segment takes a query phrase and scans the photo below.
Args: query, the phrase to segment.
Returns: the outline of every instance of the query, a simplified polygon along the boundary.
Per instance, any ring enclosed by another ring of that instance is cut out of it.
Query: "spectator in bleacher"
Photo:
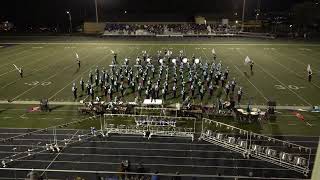
[[[174,176],[173,175],[172,180],[181,180],[181,176]],[[177,172],[176,171],[176,175],[179,175],[181,173]]]
[[[121,161],[120,166],[118,170],[118,176],[120,179],[124,179],[125,178],[125,174],[124,173],[126,170],[126,168],[123,162],[122,163]]]
[[[218,33],[223,34],[231,32],[229,31],[235,32],[235,29],[231,27],[227,26],[208,24],[200,24],[202,25],[196,24],[171,24],[163,25],[159,24],[153,25],[141,25],[137,24],[133,25],[125,24],[108,24],[105,29],[107,32],[119,34],[136,34],[137,30],[150,34],[170,34],[174,33],[185,34],[203,34]]]
[[[158,175],[159,172],[157,171],[155,171],[154,175],[151,176],[151,180],[160,180],[159,176]]]
[[[38,180],[39,178],[39,174],[33,170],[27,174],[27,178],[28,176],[30,180]]]
[[[140,163],[139,162],[137,169],[137,173],[140,173],[138,175],[138,179],[142,178],[143,176],[142,172],[143,173],[145,173],[145,170],[142,164]]]

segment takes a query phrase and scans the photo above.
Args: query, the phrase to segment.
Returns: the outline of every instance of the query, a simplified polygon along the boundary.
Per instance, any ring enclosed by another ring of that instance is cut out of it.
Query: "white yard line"
[[[288,71],[289,71],[297,76],[301,78],[305,78],[304,77],[298,74],[294,71],[286,67],[286,66],[279,62],[272,59],[272,58],[268,58],[270,59],[278,64],[284,68]],[[311,84],[320,89],[320,86],[316,85],[315,83],[311,82]],[[278,52],[277,53],[281,55],[279,56],[284,56],[282,55]],[[306,65],[305,65],[306,67],[308,66]]]
[[[26,52],[30,50],[29,46],[20,46],[17,48],[13,48],[16,46],[11,46],[14,47],[10,49],[10,47],[8,48],[1,49],[4,51],[0,52],[1,59],[2,58],[6,59],[11,57],[13,56],[16,56],[22,53]],[[19,52],[17,53],[15,55],[15,52]],[[2,67],[1,65],[0,67]]]
[[[280,55],[280,56],[285,57],[289,59],[294,61],[295,62],[304,66],[305,66],[305,70],[306,69],[308,64],[304,63],[304,62],[303,60],[299,60],[291,56],[289,58],[287,55],[283,55],[283,53],[282,53],[277,50],[274,51]],[[308,55],[301,52],[299,52],[297,53],[303,56],[306,56],[306,58],[310,58],[315,59],[314,57],[308,56]],[[315,68],[317,66],[313,66],[312,69],[317,72],[320,71],[319,69]],[[313,64],[311,63],[310,63],[311,65]]]
[[[280,105],[276,107],[279,110],[297,110],[301,109],[306,110],[311,110],[312,108],[312,106],[293,106],[295,105],[281,106]],[[9,105],[7,104],[20,105],[39,105],[39,101],[15,101],[11,102],[5,101],[0,101],[0,104],[4,104]],[[83,104],[79,102],[65,101],[64,102],[58,101],[50,101],[50,104],[53,105],[72,105],[76,106],[83,105]],[[252,105],[251,107],[259,108],[261,109],[265,109],[269,107],[265,105],[260,105],[256,104],[258,105]],[[248,106],[246,105],[240,105],[241,108],[245,108]],[[8,109],[11,110],[18,110],[16,111],[22,110],[26,110],[24,109]],[[57,111],[69,111],[67,110],[54,110]],[[5,109],[0,109],[1,110],[7,110]],[[74,110],[69,110],[72,111]]]
[[[155,148],[144,148],[124,147],[117,147],[113,148],[105,147],[87,147],[81,146],[75,147],[77,146],[72,146],[71,149],[91,149],[110,150],[125,150],[144,151],[170,151],[181,152],[190,151],[190,149],[182,149],[184,148],[179,149],[175,149],[173,148],[169,149],[159,148],[161,149]],[[200,144],[182,143],[148,143],[147,144],[164,145],[162,144],[169,145],[173,145],[171,146],[177,145],[196,146]],[[50,142],[53,140],[51,139],[22,139],[16,138],[15,141],[20,141],[20,143],[24,141],[26,142],[29,141],[37,141]],[[120,141],[113,141],[113,143],[126,144],[139,144],[139,143],[143,144],[144,143],[142,142],[124,142],[120,143]],[[16,147],[22,146],[20,147],[29,146],[27,145],[23,145],[19,144],[21,145],[0,145],[1,148],[1,146],[5,147],[5,146],[9,147],[14,146],[12,147],[18,146]],[[204,150],[194,149],[193,152],[212,152],[212,150]],[[209,143],[207,144],[201,144],[199,145],[208,146],[213,146],[221,148],[220,147],[220,146],[213,144]],[[110,143],[107,141],[89,141],[87,142],[94,143],[92,142],[99,143]],[[271,146],[271,145],[267,147],[272,147],[276,148],[279,147],[284,147],[282,146]],[[307,147],[313,149],[317,149],[317,145],[312,147]],[[58,142],[65,142],[62,140],[58,140]],[[44,146],[40,146],[38,147],[42,147]],[[146,144],[146,143],[145,141],[144,144]],[[238,152],[233,152],[236,153]]]
[[[135,50],[138,50],[134,48],[132,48],[129,54],[126,56],[124,57],[130,57],[134,51]],[[83,99],[81,100],[84,101],[88,98],[91,96],[90,95],[85,95],[87,96]],[[140,52],[138,51],[137,51],[136,56],[138,56]],[[148,53],[151,49],[151,47],[150,47],[147,52]],[[133,57],[133,61],[135,58],[136,57]]]
[[[183,46],[183,52],[186,57],[187,55],[186,46],[184,44]]]
[[[186,159],[205,160],[216,160],[235,161],[256,161],[261,162],[261,160],[257,159],[241,159],[225,158],[213,157],[209,158],[207,157],[189,156],[157,156],[147,155],[143,155],[117,154],[98,154],[78,153],[80,154],[72,153],[62,153],[62,150],[60,154],[59,152],[59,155],[64,156],[82,156],[80,157],[87,156],[108,157],[121,157],[140,158],[152,158],[171,159]],[[15,153],[11,151],[11,152],[0,151],[0,154],[6,154],[11,153],[9,154],[13,154]],[[52,153],[46,153],[37,153],[37,155],[52,155]],[[20,153],[18,152],[16,151],[16,153]],[[218,151],[216,152],[220,152],[222,151]]]
[[[265,135],[273,137],[275,136],[284,137],[288,136],[289,137],[309,137],[320,138],[320,134],[319,136],[309,136],[305,135],[291,134],[278,134],[280,135],[274,134],[276,135],[270,134],[262,134]],[[37,130],[41,130],[44,128],[18,128],[4,127],[0,127],[0,130],[18,130],[16,131],[21,130],[32,130],[36,131]],[[80,129],[78,129],[57,129],[57,131],[76,131]],[[121,136],[123,135],[118,136],[120,135],[113,135],[113,137],[127,137],[127,135]],[[129,135],[128,137],[141,137],[139,136]],[[84,131],[90,132],[88,131],[90,130],[85,129],[81,129]],[[173,138],[171,137],[160,137],[163,138]],[[246,106],[248,105],[243,105]],[[179,138],[181,137],[176,137]],[[185,139],[184,137],[183,139]]]
[[[241,74],[246,78],[244,79],[248,79],[247,80],[259,93],[266,101],[270,100],[267,98],[266,97],[259,88],[258,88],[247,78],[246,77],[245,76],[238,67],[239,66],[233,65],[237,70],[240,74]]]
[[[3,117],[3,119],[10,119],[14,117],[10,117],[6,116],[7,117]]]
[[[38,101],[15,101],[11,102],[5,101],[0,101],[0,104],[7,104],[24,105],[39,105],[40,102]],[[78,102],[70,102],[64,101],[66,102],[54,101],[50,101],[49,104],[54,105],[76,105],[74,106],[84,105]],[[26,110],[24,109],[9,109],[12,110]],[[55,111],[57,111],[56,109]]]
[[[218,168],[229,169],[233,169],[236,167],[230,166],[221,166],[203,165],[185,164],[153,164],[155,163],[145,164],[146,163],[142,164],[147,167],[150,166],[156,166],[175,167],[186,167],[205,168]],[[55,161],[55,163],[61,163],[80,164],[92,164],[111,165],[119,165],[119,162],[98,162],[90,161],[92,162],[80,161]],[[257,170],[257,169],[262,170],[266,170],[285,171],[293,171],[289,169],[277,168],[273,168],[257,167],[253,167],[237,166],[238,169],[252,169]],[[44,163],[47,162],[51,162],[47,160],[19,160],[16,162],[40,162]]]
[[[58,91],[50,97],[47,99],[50,100],[62,91],[71,84],[73,83],[78,79],[84,74],[88,72],[89,71],[98,64],[102,62],[104,59],[105,61],[105,58],[110,56],[112,54],[106,54],[108,55],[104,55],[97,63],[93,65],[88,68],[86,68],[86,70],[80,74],[81,75],[76,76],[76,78],[72,80],[65,86]]]
[[[49,55],[38,57],[40,58],[32,58],[36,60],[33,60],[26,64],[21,65],[19,65],[23,67],[23,69],[28,69],[28,70],[32,68],[25,68],[27,67],[34,64],[38,63],[39,61],[46,60],[46,59],[55,55],[60,51],[56,50],[54,52],[50,52]],[[0,73],[0,77],[7,74],[11,72],[17,71],[16,69],[12,67],[12,68],[13,69],[5,73],[1,74]],[[33,54],[32,55],[32,56],[37,55],[42,53],[44,53],[40,51],[40,52]],[[12,66],[12,64],[14,64],[13,62],[9,62],[11,63],[7,63],[10,64]],[[28,56],[25,56],[21,59],[23,59]],[[33,67],[32,70],[34,70]],[[17,65],[19,66],[18,63]]]
[[[105,55],[97,62],[97,63],[93,65],[85,71],[79,75],[74,79],[69,82],[71,83],[69,83],[65,86],[50,97],[49,100],[53,98],[62,91],[69,86],[78,79],[85,73],[89,71],[90,69],[94,67],[102,61],[107,57],[108,57],[113,54],[110,54],[112,53]],[[130,54],[134,51],[132,50],[131,50]],[[88,96],[84,99],[86,99],[90,96]]]
[[[41,84],[36,84],[38,85],[31,87],[33,88],[30,88],[17,96],[10,101],[13,101],[26,93],[35,88],[39,86]],[[59,72],[60,73],[55,73],[55,74],[44,80],[42,81],[46,81],[58,75],[59,74],[61,73]],[[67,69],[73,65],[72,63],[71,65],[66,67],[61,71],[65,71],[63,70]],[[53,55],[53,54],[50,55],[46,57],[46,58]],[[56,52],[58,52],[57,50]],[[57,61],[56,63],[58,63]]]
[[[90,95],[88,95],[81,101],[85,101]]]
[[[65,60],[66,59],[62,59],[61,57],[60,61],[55,62],[50,64],[44,65],[46,66],[41,66],[40,68],[35,70],[33,68],[32,71],[29,73],[31,74],[42,70],[48,68],[53,65],[57,65],[56,64],[61,62]],[[19,79],[13,82],[11,82],[1,87],[0,88],[1,89],[5,88],[16,82],[20,80],[20,78],[17,78]],[[52,55],[45,57],[45,59],[46,59],[54,54],[50,54]],[[59,51],[54,52],[56,53]],[[15,69],[14,71],[16,71]]]
[[[28,50],[24,50],[13,55],[16,56],[22,54],[22,53],[30,51],[34,52],[34,53],[30,53],[26,55],[22,56],[17,57],[19,58],[15,58],[15,59],[10,61],[10,62],[3,64],[1,64],[0,68],[8,65],[13,66],[11,65],[21,60],[25,60],[27,58],[34,57],[32,56],[38,55],[42,53],[43,53],[43,51],[32,49],[26,49]],[[10,58],[12,57],[10,56],[6,59],[12,59],[15,57]],[[38,51],[36,52],[33,51]]]
[[[97,63],[93,65],[85,71],[79,75],[74,79],[72,80],[65,86],[50,97],[49,100],[51,100],[53,98],[62,91],[69,86],[78,79],[84,74],[94,67],[98,64],[102,62],[105,58],[110,56],[111,54],[112,56],[111,52],[110,54],[104,55]],[[88,97],[87,95],[86,99]]]
[[[23,60],[27,57],[33,56],[37,54],[40,54],[41,52],[41,51],[37,53],[31,53],[25,56],[23,56],[16,58],[15,59],[10,61],[10,62],[3,64],[1,64],[0,68],[1,68],[8,65],[13,65],[11,64],[15,63],[20,60]],[[18,53],[14,54],[14,56],[16,56],[22,54],[22,53],[30,51],[30,49],[26,49],[28,50],[24,50]],[[8,59],[12,59],[11,58],[9,58],[13,56],[9,56]]]
[[[19,118],[26,119],[28,118],[24,116],[27,114],[25,113],[20,116],[19,117]]]
[[[209,143],[204,144],[196,143],[171,143],[159,142],[141,141],[109,141],[111,140],[103,141],[97,141],[93,140],[88,142],[99,142],[105,143],[111,142],[120,143],[141,143],[146,144],[144,143],[151,144],[172,144],[191,145],[198,145],[202,146],[207,145],[214,145],[212,144],[207,144]],[[116,135],[112,135],[113,138],[138,138],[141,136],[124,135],[126,136]],[[309,141],[301,140],[290,140],[290,142],[296,142],[313,143],[317,143],[318,145],[318,139],[315,140],[307,140]],[[5,132],[1,133],[0,134],[1,135],[18,135],[22,133],[16,132],[12,133],[12,132]],[[44,134],[34,133],[31,135],[38,136],[52,136],[52,134]],[[153,137],[153,139],[172,139],[172,137],[169,137],[166,136],[162,137]],[[58,136],[70,136],[70,134],[65,134],[61,133],[63,134],[55,134]],[[299,137],[316,137],[318,138],[318,136],[296,136]],[[187,138],[181,137],[175,137],[175,139],[185,139]],[[269,141],[267,140],[251,140],[254,141]],[[74,129],[70,129],[70,131],[76,131],[79,129],[72,130]],[[63,119],[61,118],[53,118],[56,119]],[[287,136],[290,137],[292,137],[292,135]]]
[[[158,156],[146,155],[142,155],[122,154],[98,154],[92,153],[94,154],[82,153],[77,154],[75,153],[61,153],[63,152],[59,153],[62,156],[82,156],[80,157],[87,156],[107,157],[121,157],[140,158],[152,158],[171,159],[186,159],[205,160],[215,160],[234,161],[251,161],[262,162],[262,160],[256,159],[235,159],[230,157],[228,158],[212,157],[208,157],[188,156]],[[10,151],[11,152],[0,151],[0,154],[15,154],[14,152]],[[52,153],[44,152],[46,153],[37,153],[37,155],[52,155]],[[229,152],[231,151],[214,151],[217,153],[222,153]],[[231,152],[234,153],[238,153],[236,152]],[[16,151],[16,153],[20,153],[18,152]],[[241,156],[240,153],[239,156]]]
[[[52,164],[53,162],[54,164],[54,162],[62,152],[61,150],[53,159],[45,169],[42,173],[41,176],[49,169]],[[75,132],[69,140],[68,143],[70,143],[70,142],[75,135],[79,132],[79,130]]]
[[[220,175],[192,174],[179,174],[188,177],[208,178],[212,179],[213,178],[219,178],[238,179],[257,179],[270,180],[270,178],[270,177],[265,178],[267,177],[247,176],[236,176],[228,175],[230,176],[224,175],[222,176]],[[76,174],[80,173],[81,174],[96,174],[94,175],[101,174],[119,174],[119,172],[112,171],[108,171],[84,170],[77,170],[59,169],[49,169],[48,172],[53,173],[63,173]],[[17,171],[36,171],[40,172],[44,170],[43,169],[39,169],[21,168],[1,168],[2,170]],[[177,175],[176,174],[164,173],[160,173],[157,175],[162,176],[172,177]],[[276,178],[271,178],[271,179],[292,180],[301,180],[301,178],[278,178],[274,177]],[[133,173],[127,172],[127,174],[138,174],[150,176],[155,175],[152,173]],[[135,166],[139,164],[134,164]],[[233,167],[231,168],[235,168],[237,167]],[[215,166],[218,167],[220,166]]]
[[[40,61],[44,59],[48,59],[47,58],[52,56],[55,54],[53,53],[46,56],[43,56],[34,61],[29,61],[31,62],[23,65],[22,65],[24,69],[28,69],[25,67],[29,67],[28,66]],[[13,67],[12,66],[12,70],[9,71],[4,73],[0,74],[0,77],[7,74],[11,72],[18,71]],[[59,51],[55,51],[55,53],[57,52]],[[12,62],[9,64],[13,64]],[[40,54],[39,52],[38,54]],[[17,66],[19,66],[18,64]]]
[[[84,153],[62,153],[59,155],[74,156],[91,156],[110,157],[121,157],[125,156],[130,157],[151,158],[162,158],[181,159],[194,159],[211,160],[215,159],[226,160],[232,160],[245,161],[243,160],[250,161],[262,161],[258,159],[234,159],[228,158],[210,157],[212,158],[207,157],[189,156],[148,156],[144,155],[120,154],[102,154],[90,153],[92,154]],[[222,150],[218,150],[216,151],[205,151],[200,153],[204,153],[205,152],[210,153],[214,153],[233,154],[237,154],[241,156],[238,152],[232,151],[231,150],[227,151]],[[17,151],[13,152],[12,150],[10,151],[0,151],[0,154],[9,154],[22,153],[26,151]],[[52,155],[52,153],[45,152],[43,153],[41,152],[36,154],[48,155]],[[184,149],[185,152],[190,151],[188,152],[193,152],[193,150],[191,151],[187,149]],[[316,154],[317,153],[312,153],[311,156],[315,156]],[[294,153],[291,155],[295,155],[300,153]],[[75,149],[79,149],[82,147],[78,147]],[[21,147],[22,145],[20,146],[14,146],[17,147]],[[31,147],[29,146],[22,146],[25,147]],[[145,151],[148,151],[148,149],[145,149]]]
[[[127,46],[134,45],[143,45],[147,46],[154,45],[168,45],[168,43],[124,43],[110,42],[110,43],[102,41],[100,42],[90,42],[86,41],[88,42],[0,42],[0,44],[9,44],[7,45],[14,44],[18,44],[37,45],[83,45],[81,44],[88,45],[123,45]],[[320,44],[312,44],[292,43],[173,43],[172,46],[177,45],[196,46],[216,45],[235,46],[239,45],[244,46],[303,46],[318,47]]]
[[[48,54],[50,55],[44,56],[43,56],[34,61],[31,61],[31,62],[24,65],[23,66],[24,69],[31,69],[29,68],[24,68],[26,67],[42,60],[44,60],[55,55],[61,51],[56,50],[52,53],[52,52]],[[53,64],[57,64],[57,63],[65,60],[66,59],[59,58],[60,61],[58,61],[54,63],[47,65],[43,66],[42,65],[40,69],[35,69],[37,70],[32,69],[31,73],[37,72],[50,66]],[[16,69],[14,69],[12,70],[2,74],[0,74],[0,77],[11,72],[16,71]],[[11,84],[12,84],[12,82],[2,87],[3,88]],[[11,63],[13,62],[9,63],[7,64],[13,64]],[[40,52],[38,53],[37,54],[38,54],[42,53]],[[32,54],[33,57],[35,54]]]
[[[312,106],[312,104],[308,102],[308,101],[298,94],[289,88],[288,87],[285,83],[282,82],[272,74],[266,70],[261,66],[257,63],[255,61],[255,65],[259,67],[261,70],[267,74],[272,78],[277,81],[285,87],[292,93],[296,95],[299,99],[303,101],[307,104],[311,106]],[[239,50],[236,51],[243,56],[246,56]]]
[[[246,80],[254,87],[265,100],[268,101],[268,97],[267,99],[266,97],[259,88],[256,87],[249,79],[245,77]],[[245,76],[236,65],[233,65],[236,70],[240,72],[239,73],[243,75],[244,76]],[[208,57],[206,53],[205,53],[203,49],[202,48],[202,52],[205,56],[207,60],[208,58]],[[233,64],[232,62],[231,64]]]
[[[68,149],[76,149],[76,151],[79,152],[77,149],[91,149],[110,150],[116,150],[114,151],[123,150],[142,151],[157,151],[176,152],[185,152],[208,153],[214,153],[233,154],[239,154],[239,153],[234,151],[228,150],[221,150],[225,148],[223,148],[220,150],[199,150],[181,149],[159,149],[141,148],[113,148],[95,147],[77,146],[73,146]],[[1,145],[0,147],[12,147],[27,148],[31,146],[29,145]],[[13,154],[12,150],[8,151],[0,151],[0,153],[5,154]],[[44,146],[33,146],[37,148],[41,148]],[[315,153],[310,154],[315,157],[316,153]],[[309,154],[307,153],[299,153],[300,155],[303,154]],[[315,150],[318,148],[313,148],[311,149]],[[79,155],[82,155],[84,153],[79,153]],[[218,147],[221,147],[219,146],[215,145]],[[280,146],[278,147],[282,147],[284,146]],[[295,155],[295,153],[292,154]],[[24,152],[26,151],[21,151]]]
[[[54,77],[58,75],[60,75],[60,73],[69,68],[74,65],[72,64],[64,68],[60,71],[52,75],[44,80],[42,81],[47,81]],[[33,89],[39,86],[41,84],[37,84],[37,85],[30,88],[22,93],[11,99],[11,101],[13,101],[25,94],[27,93]]]
[[[44,66],[42,66],[38,69],[34,70],[36,69],[32,69],[32,71],[28,74],[25,76],[29,76],[27,75],[40,71],[49,67],[56,64],[61,62],[66,60],[62,58],[59,58],[59,61],[53,62],[55,63],[48,64]],[[50,55],[43,57],[42,57],[35,61],[30,62],[32,63],[27,64],[27,67],[29,64],[33,64],[35,62],[42,61],[40,60],[46,59],[52,56],[57,54],[60,51],[56,50],[54,51],[55,52],[50,54]],[[20,80],[20,78],[17,78],[19,79],[13,82],[11,82],[1,87],[1,88],[5,88],[10,85]],[[12,70],[6,73],[8,73],[14,71],[16,71],[16,69],[15,69],[13,70]],[[23,67],[25,67],[24,65]],[[4,74],[6,74],[5,72]]]

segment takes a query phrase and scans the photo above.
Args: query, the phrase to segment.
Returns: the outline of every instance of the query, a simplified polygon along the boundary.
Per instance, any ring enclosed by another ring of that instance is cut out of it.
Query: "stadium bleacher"
[[[186,24],[132,24],[126,23],[122,24],[108,23],[105,28],[104,36],[119,35],[132,35],[136,36],[143,35],[147,36],[168,35],[210,35],[238,34],[238,30],[233,26],[224,26],[220,24],[219,25],[209,24],[196,24],[194,23]]]

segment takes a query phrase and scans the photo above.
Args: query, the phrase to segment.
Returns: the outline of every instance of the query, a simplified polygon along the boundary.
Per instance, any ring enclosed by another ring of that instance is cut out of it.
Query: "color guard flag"
[[[303,122],[304,122],[309,126],[314,126],[312,124],[308,123],[305,119],[303,115],[297,112],[293,112],[293,113],[297,118]]]
[[[76,58],[77,59],[79,59],[79,55],[76,53],[75,52]]]
[[[213,47],[212,52],[212,54],[215,55],[216,53],[215,54],[215,49]]]
[[[307,69],[308,72],[312,72],[312,70],[310,64],[308,64]]]
[[[19,70],[19,69],[14,63],[13,65],[18,72]]]
[[[304,121],[305,119],[303,115],[297,112],[293,112],[293,113],[299,120]]]
[[[247,65],[252,62],[250,58],[247,56],[245,59],[244,64]]]
[[[28,109],[28,112],[33,112],[40,111],[40,107],[38,106],[36,107],[32,107]]]

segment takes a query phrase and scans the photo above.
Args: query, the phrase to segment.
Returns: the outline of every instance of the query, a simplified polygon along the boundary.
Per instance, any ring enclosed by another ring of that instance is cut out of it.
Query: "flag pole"
[[[243,6],[242,17],[242,21],[241,32],[245,31],[244,30],[244,24],[245,16],[245,12],[246,0],[243,0]]]

